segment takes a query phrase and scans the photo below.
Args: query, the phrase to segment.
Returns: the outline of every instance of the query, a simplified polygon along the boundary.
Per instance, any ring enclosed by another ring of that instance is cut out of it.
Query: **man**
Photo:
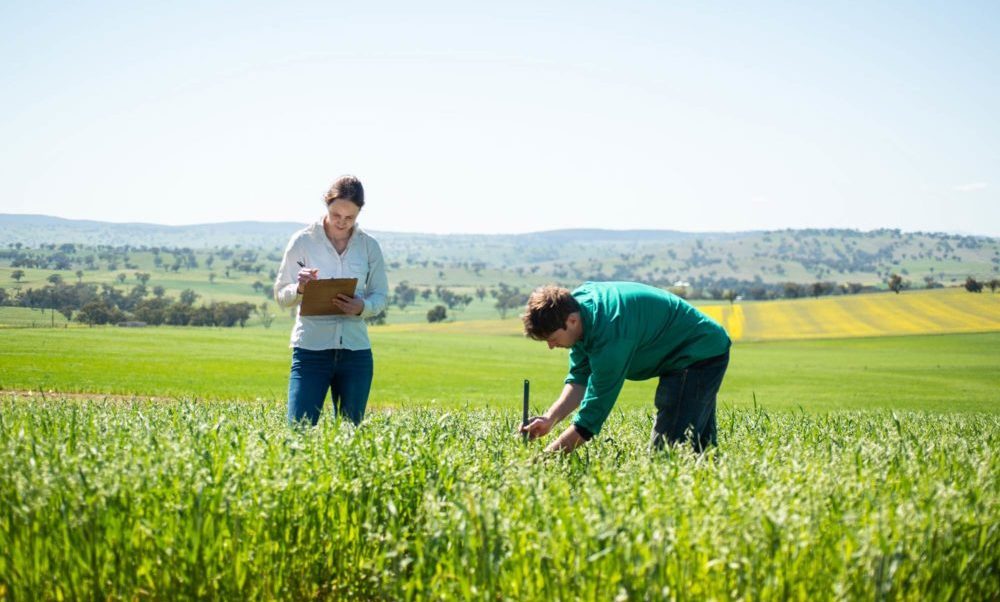
[[[573,291],[554,286],[545,286],[532,291],[522,318],[526,335],[535,340],[548,342],[549,348],[570,348],[569,370],[562,393],[543,416],[535,417],[520,429],[532,439],[546,435],[554,426],[579,406],[579,411],[569,426],[546,450],[569,452],[598,434],[616,401],[625,380],[660,379],[654,398],[657,413],[650,444],[651,450],[689,439],[697,451],[716,444],[716,397],[728,364],[731,341],[721,326],[682,299],[668,292],[642,284],[623,282],[588,282]]]

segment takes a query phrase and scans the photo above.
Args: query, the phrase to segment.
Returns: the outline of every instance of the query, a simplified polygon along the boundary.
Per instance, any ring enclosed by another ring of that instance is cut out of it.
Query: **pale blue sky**
[[[354,173],[364,181],[369,201],[360,220],[367,229],[436,232],[520,232],[573,227],[646,228],[708,231],[811,227],[892,228],[1000,235],[1000,2],[567,2],[421,3],[85,2],[8,1],[0,4],[0,211],[103,220],[184,224],[240,220],[309,221],[323,214],[322,194],[337,174]]]

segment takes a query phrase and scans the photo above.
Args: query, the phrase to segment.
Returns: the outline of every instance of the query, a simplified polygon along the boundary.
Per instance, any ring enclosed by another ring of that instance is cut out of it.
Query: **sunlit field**
[[[63,314],[49,310],[31,308],[2,306],[0,310],[0,328],[41,328],[66,327],[68,322]]]
[[[286,398],[290,353],[285,332],[260,329],[171,328],[133,329],[111,327],[75,329],[0,329],[0,391],[32,392],[37,396],[72,393],[141,397],[223,400],[268,400],[280,406]],[[1000,333],[736,343],[720,396],[720,403],[746,407],[756,402],[768,409],[803,409],[810,411],[880,408],[968,411],[997,408]],[[418,328],[391,327],[372,329],[376,369],[370,405],[373,409],[407,407],[466,408],[473,407],[518,408],[523,378],[531,379],[534,405],[541,410],[560,393],[567,365],[567,353],[517,335],[464,333],[453,324]],[[648,408],[656,382],[627,382],[618,406]]]
[[[997,452],[1000,424],[996,413],[844,412],[824,416],[748,409],[724,411],[720,418],[720,447],[700,457],[682,448],[651,457],[644,446],[652,423],[649,411],[632,410],[614,415],[604,435],[570,458],[550,457],[513,434],[515,416],[497,411],[394,410],[375,413],[359,430],[331,419],[301,433],[285,426],[282,409],[267,403],[40,400],[6,397],[0,403],[0,597],[15,600],[62,599],[292,599],[507,600],[836,599],[989,600],[1000,596],[1000,464]]]
[[[933,300],[946,306],[920,328],[946,330],[960,317],[987,333],[854,337],[841,313],[840,338],[754,340],[749,316],[771,319],[771,333],[784,334],[778,316],[808,313],[815,332],[838,325],[829,299],[742,305],[746,320],[720,394],[720,446],[699,457],[682,448],[653,456],[647,451],[656,381],[628,384],[601,435],[571,457],[551,457],[516,436],[523,379],[531,379],[533,412],[540,412],[558,395],[566,369],[566,353],[523,338],[516,319],[372,327],[376,372],[368,416],[360,429],[341,423],[326,412],[315,429],[296,430],[286,424],[284,403],[290,356],[287,328],[0,328],[0,599],[604,600],[763,599],[996,599],[1000,569],[1000,391],[1000,332],[970,303],[993,303],[987,295],[945,296],[870,295],[872,304],[910,299],[906,315],[932,315]]]
[[[877,294],[830,296],[815,298],[758,302],[741,302],[731,305],[718,304],[701,306],[702,310],[722,324],[734,340],[779,340],[885,336],[939,333],[960,333],[1000,331],[1000,295],[988,293],[971,294],[960,288],[934,290],[908,291],[902,294]]]

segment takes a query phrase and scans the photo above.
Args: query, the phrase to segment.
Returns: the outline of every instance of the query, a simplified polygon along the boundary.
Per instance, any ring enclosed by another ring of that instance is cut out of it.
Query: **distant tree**
[[[429,288],[426,288],[421,291],[420,295],[425,301],[429,301],[433,291]]]
[[[75,273],[78,279],[78,282],[82,282],[82,279],[85,273],[81,270],[77,270]]]
[[[261,292],[264,287],[263,282],[262,284],[259,280],[257,281],[253,281],[255,282],[251,285],[254,291],[258,293]]]
[[[447,317],[447,311],[445,305],[437,305],[426,313],[426,317],[428,322],[433,323],[444,321]]]
[[[833,294],[837,289],[836,283],[829,281],[813,282],[810,287],[810,291],[813,296],[818,298],[820,296]]]
[[[135,276],[141,285],[146,285],[150,278],[150,274],[142,272],[135,272]]]
[[[11,278],[17,282],[19,282],[24,278],[25,274],[24,270],[20,269],[16,269],[11,272]]]
[[[407,281],[401,281],[394,289],[394,303],[402,310],[408,305],[414,303],[418,292],[416,288],[410,287]]]
[[[48,282],[54,285],[58,285],[63,283],[63,279],[61,275],[54,273],[47,277]]]
[[[180,294],[180,303],[187,305],[193,305],[197,299],[201,295],[199,295],[191,289],[184,289]]]
[[[966,279],[964,286],[968,292],[977,293],[981,293],[984,285],[971,276]]]
[[[801,287],[799,284],[791,282],[787,282],[782,285],[783,287],[783,294],[784,298],[792,299],[800,297],[802,292]]]
[[[262,302],[260,306],[256,309],[261,318],[261,322],[265,329],[269,329],[273,322],[275,315],[270,313],[269,308],[269,304],[266,302]]]
[[[238,325],[243,328],[256,306],[246,302],[231,303],[223,302],[212,303],[209,307],[202,307],[193,313],[191,323],[195,325],[202,325],[232,327]]]
[[[120,305],[120,308],[126,311],[130,311],[137,307],[148,294],[148,290],[142,283],[134,286],[132,290],[125,296]]]
[[[1000,287],[1000,279],[991,279],[986,285],[989,287],[992,293],[995,293],[997,288]]]
[[[478,287],[476,290],[476,297],[481,301],[483,301],[487,295],[487,291],[485,287]]]
[[[435,290],[437,297],[450,309],[454,310],[460,305],[467,305],[472,299],[472,297],[467,295],[460,295],[449,289],[439,285]],[[465,297],[468,297],[468,303],[465,298]]]
[[[494,307],[500,315],[501,319],[505,319],[508,312],[512,310],[517,311],[527,302],[528,295],[520,291],[520,289],[513,287],[501,282],[496,290],[494,291],[496,300]]]
[[[185,326],[189,324],[191,320],[192,307],[178,302],[173,304],[168,307],[165,313],[165,323],[170,325],[181,326]]]
[[[96,324],[100,325],[119,322],[124,320],[124,316],[118,308],[104,300],[93,300],[82,307],[76,314],[75,320],[92,326]]]
[[[154,298],[150,299],[145,299],[136,304],[133,312],[135,319],[151,325],[162,325],[166,320],[169,307],[171,303],[169,299],[159,298]]]
[[[888,288],[898,295],[903,288],[903,279],[899,274],[893,273],[890,277],[887,282]]]
[[[725,289],[723,292],[723,299],[728,300],[732,306],[738,295],[737,291],[733,289]]]
[[[161,298],[163,297],[165,293],[165,288],[162,286],[158,285],[153,287],[153,293],[156,298]]]
[[[209,283],[213,285],[216,278],[217,277],[215,272],[210,272],[209,277],[208,275]]]
[[[127,274],[123,273],[119,273],[116,277],[120,284],[124,284],[124,283],[127,278]]]

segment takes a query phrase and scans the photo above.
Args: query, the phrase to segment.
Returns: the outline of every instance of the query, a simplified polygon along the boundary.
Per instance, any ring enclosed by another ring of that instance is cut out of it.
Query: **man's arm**
[[[521,433],[528,433],[530,440],[546,435],[552,427],[571,413],[579,406],[586,388],[581,384],[571,383],[565,385],[561,395],[543,415],[532,418],[527,425],[521,427]]]
[[[558,438],[546,447],[546,452],[555,452],[560,451],[568,453],[586,442],[586,441],[577,429],[576,425],[571,425],[562,432]]]
[[[603,346],[601,350],[591,356],[592,371],[579,407],[579,411],[574,419],[573,424],[581,435],[587,439],[598,434],[616,402],[626,378],[635,350],[634,344],[628,339],[620,339]]]
[[[573,424],[568,427],[545,450],[549,452],[570,452],[585,443],[597,433],[617,399],[621,389],[634,349],[629,349],[628,340],[615,344],[621,347],[607,346],[601,353],[610,360],[595,362],[600,369],[592,370],[585,386],[578,384],[567,385],[567,389],[574,387],[579,388],[574,393],[572,406],[562,405],[557,401],[547,414],[559,412],[558,419],[549,423],[545,432],[579,406],[580,410]],[[566,396],[567,390],[565,389],[560,401]],[[595,363],[589,363],[592,369]]]

